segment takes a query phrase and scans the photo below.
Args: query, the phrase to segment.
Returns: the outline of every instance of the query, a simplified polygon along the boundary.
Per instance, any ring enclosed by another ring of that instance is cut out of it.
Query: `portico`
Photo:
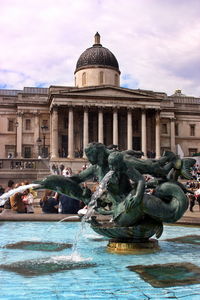
[[[51,158],[65,157],[72,159],[79,157],[85,157],[83,151],[89,142],[100,142],[106,145],[114,144],[118,146],[120,150],[131,149],[142,150],[146,158],[149,151],[156,153],[156,157],[160,157],[160,103],[161,99],[156,98],[152,104],[152,94],[151,97],[151,103],[148,104],[148,95],[144,98],[142,92],[136,96],[133,92],[128,98],[127,89],[107,86],[98,90],[90,88],[90,96],[88,96],[88,90],[80,91],[73,89],[70,94],[62,92],[62,99],[58,93],[51,92],[51,138],[50,145],[52,145],[51,154]],[[107,89],[116,94],[120,94],[120,100],[117,101],[104,96]],[[76,98],[72,97],[72,94],[76,95]]]

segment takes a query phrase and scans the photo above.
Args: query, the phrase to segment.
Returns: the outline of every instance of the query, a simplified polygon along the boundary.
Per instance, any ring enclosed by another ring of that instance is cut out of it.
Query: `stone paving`
[[[193,209],[193,212],[190,212],[189,209],[188,209],[182,218],[177,222],[175,223],[182,224],[195,225],[199,225],[200,227],[200,215],[199,206],[197,205],[195,205]]]

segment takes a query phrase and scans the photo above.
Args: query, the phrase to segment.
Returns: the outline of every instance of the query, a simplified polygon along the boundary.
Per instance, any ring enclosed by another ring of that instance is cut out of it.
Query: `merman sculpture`
[[[101,222],[97,219],[93,217],[90,221],[92,228],[97,232],[105,236],[116,239],[119,241],[137,241],[141,242],[146,241],[155,234],[158,239],[161,235],[163,230],[163,222],[169,223],[173,223],[180,219],[188,207],[188,199],[186,195],[187,190],[178,180],[180,175],[189,180],[193,177],[190,172],[192,167],[195,163],[194,159],[181,159],[171,152],[167,150],[159,160],[137,158],[143,154],[140,152],[131,150],[123,151],[110,150],[104,145],[100,143],[90,143],[85,150],[88,159],[91,164],[88,168],[80,173],[68,178],[56,175],[49,176],[39,183],[41,188],[51,189],[57,192],[62,193],[81,200],[87,205],[92,206],[97,213],[101,215],[109,215],[111,218],[109,223]],[[93,197],[90,189],[81,187],[81,183],[94,177],[97,177],[99,182],[99,188]],[[145,182],[145,175],[151,175],[152,180]],[[153,192],[149,193],[149,188],[153,189]]]

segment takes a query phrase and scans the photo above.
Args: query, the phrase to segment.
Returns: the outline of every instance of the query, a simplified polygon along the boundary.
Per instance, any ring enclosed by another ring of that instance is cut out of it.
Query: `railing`
[[[0,170],[6,170],[4,169],[15,170],[32,170],[32,171],[40,169],[47,170],[49,170],[49,160],[47,159],[0,159]]]
[[[172,97],[167,99],[168,100],[173,100],[174,102],[174,103],[189,104],[200,104],[200,98],[188,97],[180,97],[178,98],[174,97],[174,98]]]

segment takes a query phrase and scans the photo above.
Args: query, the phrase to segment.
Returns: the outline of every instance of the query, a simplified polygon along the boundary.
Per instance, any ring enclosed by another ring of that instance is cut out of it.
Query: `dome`
[[[120,74],[118,62],[113,53],[108,49],[104,47],[100,44],[100,36],[97,31],[95,37],[95,42],[93,46],[85,50],[80,56],[77,62],[76,67],[75,73],[80,70],[83,69],[89,68],[96,67],[110,68],[116,70]]]

